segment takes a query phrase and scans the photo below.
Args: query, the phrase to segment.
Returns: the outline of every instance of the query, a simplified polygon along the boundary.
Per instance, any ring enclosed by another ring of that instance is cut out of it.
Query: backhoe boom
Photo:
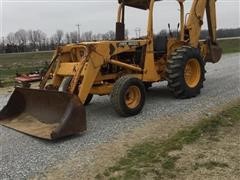
[[[201,28],[203,24],[204,13],[206,9],[206,11],[208,24],[209,36],[210,39],[212,44],[216,44],[216,16],[215,1],[217,0],[194,0],[188,19],[187,24],[187,28],[189,31],[190,44],[194,47],[198,47],[201,32]]]

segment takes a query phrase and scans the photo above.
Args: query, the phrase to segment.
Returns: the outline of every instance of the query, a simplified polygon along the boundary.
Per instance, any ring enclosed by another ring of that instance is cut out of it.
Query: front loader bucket
[[[41,90],[30,89],[16,88],[9,100],[7,104],[0,112],[0,124],[7,127],[11,128],[29,135],[41,138],[46,139],[52,140],[82,132],[86,130],[86,116],[85,109],[77,96],[61,92]]]

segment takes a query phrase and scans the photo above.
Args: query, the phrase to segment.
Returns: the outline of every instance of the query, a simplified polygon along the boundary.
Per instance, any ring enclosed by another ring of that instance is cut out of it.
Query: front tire
[[[203,87],[203,83],[205,80],[205,63],[202,58],[199,49],[194,48],[186,46],[177,49],[172,55],[170,60],[168,60],[167,68],[166,73],[167,71],[166,77],[168,84],[169,89],[172,91],[176,98],[178,98],[182,99],[194,97],[201,93],[200,92],[200,91]]]
[[[65,77],[62,82],[58,89],[58,91],[63,92],[67,92],[68,90],[68,88],[71,82],[72,78],[73,77]],[[90,104],[91,101],[93,97],[93,94],[89,94],[86,99],[84,103],[85,106]],[[76,89],[74,93],[75,94],[77,95],[78,93],[78,89]]]
[[[145,87],[142,81],[134,77],[128,75],[122,77],[115,82],[111,95],[111,102],[116,112],[120,115],[124,117],[126,117],[136,115],[141,111],[144,105],[145,101]]]

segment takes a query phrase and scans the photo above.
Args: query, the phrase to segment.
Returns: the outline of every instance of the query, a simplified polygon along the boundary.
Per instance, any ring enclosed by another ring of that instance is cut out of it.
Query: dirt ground
[[[3,95],[11,93],[14,89],[14,87],[3,87],[1,88],[0,89],[0,94]]]
[[[240,122],[236,126],[224,128],[220,131],[217,137],[213,138],[203,137],[196,143],[190,145],[184,146],[183,150],[179,151],[171,152],[171,155],[178,158],[176,165],[176,169],[178,170],[176,179],[187,180],[197,179],[212,180],[238,180],[240,177]],[[95,150],[85,152],[86,156],[92,157],[89,160],[89,164],[83,169],[77,166],[78,158],[76,153],[76,157],[50,168],[43,174],[34,177],[31,179],[64,179],[68,178],[75,179],[94,179],[96,175],[103,172],[107,168],[113,165],[119,159],[125,155],[126,151],[134,145],[150,138],[154,138],[156,137],[164,139],[174,134],[178,131],[189,126],[192,126],[200,117],[200,115],[196,115],[190,114],[185,114],[189,120],[184,119],[184,122],[178,117],[174,118],[170,117],[156,123],[151,123],[142,128],[138,128],[132,133],[123,135],[119,138],[110,143],[107,143],[100,146]],[[13,91],[14,87],[8,87],[4,88],[0,88],[0,94],[7,94]],[[216,109],[214,114],[215,114],[222,109]]]
[[[204,137],[195,143],[190,145],[184,146],[183,151],[174,152],[171,154],[179,158],[177,162],[176,167],[179,171],[177,179],[188,180],[193,179],[198,180],[202,179],[207,180],[236,180],[240,179],[240,130],[240,122],[233,127],[229,127],[223,128],[219,131],[218,135],[214,138]]]
[[[0,90],[0,95],[6,95],[13,92],[14,90],[14,86],[13,85],[11,86],[1,87]],[[35,83],[31,83],[31,88],[38,88],[39,82],[33,82]]]
[[[48,169],[45,173],[38,176],[33,177],[32,179],[46,179],[50,180],[59,179],[80,179],[89,180],[94,179],[99,173],[103,173],[105,169],[109,167],[114,165],[118,160],[126,154],[127,150],[136,144],[149,139],[153,137],[156,137],[164,139],[174,134],[179,130],[186,127],[195,124],[191,119],[197,119],[199,116],[194,116],[190,114],[185,114],[190,117],[188,121],[184,120],[183,122],[181,118],[167,118],[162,121],[159,121],[159,123],[150,123],[142,128],[137,128],[132,132],[128,134],[124,134],[110,143],[106,143],[99,146],[91,151],[84,152],[84,155],[90,157],[88,165],[83,168],[79,165],[78,167],[79,159],[77,154],[72,158],[59,164],[58,165]]]
[[[107,143],[100,146],[95,150],[85,152],[86,156],[90,157],[88,165],[82,168],[78,164],[78,156],[71,159],[48,169],[45,173],[32,179],[64,179],[68,178],[75,179],[95,179],[96,175],[100,173],[102,174],[106,168],[111,167],[117,161],[126,154],[127,150],[131,148],[135,144],[154,138],[165,139],[173,135],[178,131],[193,125],[204,116],[190,114],[184,114],[189,117],[183,121],[180,117],[166,119],[157,123],[151,123],[142,128],[138,128],[133,132],[127,135],[123,135],[123,136],[110,143]],[[227,179],[239,179],[240,175],[240,167],[239,169],[240,156],[239,152],[240,148],[240,143],[239,139],[240,135],[240,123],[238,125],[229,129],[223,129],[215,139],[201,138],[198,142],[191,145],[185,146],[183,150],[181,151],[172,152],[171,156],[177,156],[178,160],[176,166],[177,179],[207,179],[211,180],[218,179],[216,180]],[[215,114],[223,109],[213,111]]]

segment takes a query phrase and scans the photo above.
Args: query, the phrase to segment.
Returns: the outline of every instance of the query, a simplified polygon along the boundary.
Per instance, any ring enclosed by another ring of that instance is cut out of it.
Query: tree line
[[[76,43],[79,41],[84,42],[82,41],[113,40],[115,39],[115,32],[113,31],[109,31],[105,33],[101,33],[95,34],[94,35],[92,31],[85,32],[80,35],[79,35],[77,31],[70,32],[64,33],[64,31],[62,30],[58,30],[50,37],[47,36],[47,34],[40,30],[27,30],[21,29],[14,33],[12,32],[7,35],[7,36],[2,38],[2,40],[0,44],[0,53],[8,53],[23,52],[42,51],[46,51],[53,50],[59,45],[67,44],[72,43]]]
[[[227,38],[236,37],[240,37],[240,28],[237,28],[233,29],[221,29],[217,30],[217,38]],[[157,34],[155,36],[155,40],[159,38],[161,39],[161,37],[167,37],[171,32],[172,36],[177,37],[179,33],[178,30],[166,31],[168,30],[162,30]],[[208,30],[202,30],[201,32],[200,39],[207,39],[209,37],[209,33]]]
[[[101,33],[95,34],[91,31],[84,32],[80,36],[77,31],[69,32],[66,33],[62,30],[58,30],[50,37],[47,36],[47,34],[40,30],[27,30],[21,29],[14,33],[12,32],[2,39],[0,46],[0,53],[6,53],[25,52],[40,51],[44,51],[55,50],[56,46],[65,44],[81,42],[86,41],[111,40],[115,40],[115,32],[111,30],[105,33]],[[236,37],[240,37],[240,27],[235,29],[219,29],[217,32],[218,38]],[[155,36],[168,36],[169,32],[166,30],[162,30]],[[203,30],[201,34],[201,38],[204,39],[208,37],[208,30]],[[176,36],[178,32],[175,30],[171,33]],[[126,37],[128,37],[128,32],[126,29]]]

